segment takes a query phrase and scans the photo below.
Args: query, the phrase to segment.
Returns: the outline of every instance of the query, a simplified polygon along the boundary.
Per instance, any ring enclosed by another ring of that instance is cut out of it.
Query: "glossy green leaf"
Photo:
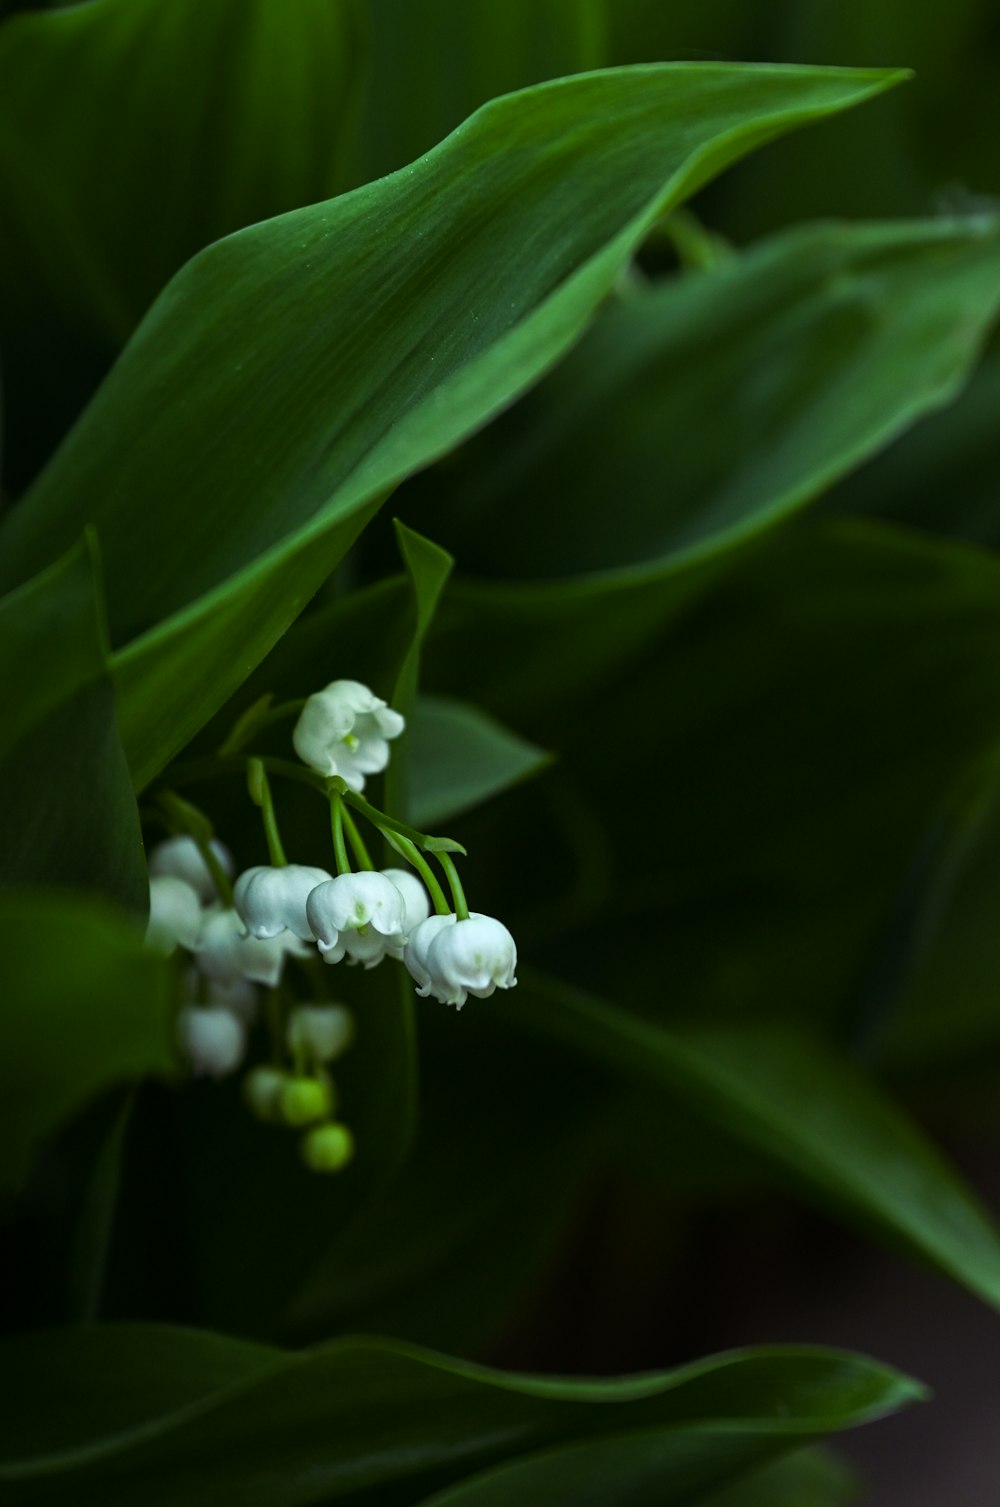
[[[833,1475],[815,1455],[800,1456],[758,1469],[758,1462],[776,1452],[760,1450],[760,1440],[740,1439],[731,1425],[708,1422],[695,1431],[686,1429],[635,1432],[538,1453],[484,1473],[422,1501],[420,1507],[544,1507],[678,1507],[692,1502],[717,1507],[833,1507],[852,1499],[844,1494],[843,1474]],[[720,1482],[735,1483],[718,1495],[714,1489]]]
[[[795,126],[859,102],[898,81],[899,74],[691,65],[585,75],[495,101],[415,166],[338,200],[271,221],[214,245],[190,262],[159,299],[95,401],[4,530],[3,584],[10,586],[46,561],[89,517],[102,536],[126,746],[137,783],[144,784],[230,694],[310,598],[389,491],[406,475],[448,450],[532,383],[578,336],[630,253],[657,217],[749,149]]]
[[[828,1453],[812,1450],[800,1452],[750,1475],[737,1484],[705,1499],[701,1507],[844,1507],[861,1499],[858,1482],[851,1472]]]
[[[12,432],[9,484],[16,493],[45,459],[156,295],[184,262],[209,243],[254,222],[328,197],[344,187],[344,164],[361,78],[363,20],[357,0],[302,0],[280,8],[262,0],[98,0],[52,14],[17,17],[0,28],[0,307]]]
[[[475,707],[454,698],[425,696],[419,700],[410,730],[411,808],[414,822],[432,827],[476,806],[525,779],[544,770],[552,757]]]
[[[867,226],[825,225],[796,229],[702,273],[639,289],[605,311],[575,351],[528,400],[484,433],[464,456],[465,465],[433,477],[433,512],[447,507],[443,536],[472,574],[554,577],[625,566],[641,572],[689,563],[758,533],[813,498],[923,415],[953,398],[967,379],[1000,304],[1000,218]],[[572,527],[567,526],[565,498],[572,498]]]
[[[48,569],[0,602],[0,784],[5,814],[0,886],[44,885],[93,887],[139,911],[146,907],[148,896],[138,816],[118,733],[94,563],[89,547],[82,543]]]
[[[0,895],[0,954],[4,959],[4,1006],[0,1014],[0,1183],[17,1186],[27,1173],[39,1144],[85,1103],[107,1087],[148,1074],[167,1074],[175,1064],[169,1020],[169,974],[164,960],[142,949],[142,931],[96,900],[39,893]]]
[[[400,665],[389,703],[407,719],[408,726],[395,745],[385,777],[385,806],[395,817],[411,818],[411,751],[413,739],[412,720],[418,693],[421,651],[453,564],[451,556],[430,541],[396,521],[396,537],[413,590],[413,629],[409,647]]]
[[[566,1042],[617,1071],[656,1083],[728,1133],[746,1143],[806,1196],[923,1259],[996,1307],[1000,1307],[1000,1229],[953,1169],[882,1090],[847,1060],[815,1040],[764,1026],[671,1032],[583,993],[539,978],[523,978],[524,990],[511,995],[506,1014],[537,1035]]]
[[[704,1490],[778,1454],[792,1444],[880,1416],[922,1396],[919,1385],[872,1362],[845,1353],[802,1350],[740,1351],[670,1372],[612,1381],[574,1381],[496,1372],[387,1342],[347,1339],[300,1355],[248,1346],[207,1334],[142,1325],[30,1335],[7,1342],[0,1351],[5,1375],[18,1378],[0,1425],[0,1474],[9,1501],[118,1505],[141,1493],[151,1507],[176,1502],[179,1493],[193,1507],[227,1498],[278,1507],[324,1501],[378,1501],[406,1482],[411,1500],[501,1460],[582,1439],[621,1455],[623,1433],[657,1431],[662,1456],[675,1456],[678,1479]],[[59,1406],[52,1407],[52,1376],[60,1377]]]

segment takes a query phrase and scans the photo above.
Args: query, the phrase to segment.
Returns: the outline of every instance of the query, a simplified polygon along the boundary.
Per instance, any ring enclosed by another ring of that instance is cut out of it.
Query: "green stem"
[[[445,873],[453,897],[455,914],[459,921],[469,919],[469,911],[463,888],[455,865],[449,854],[442,852],[437,854],[438,859]]]
[[[375,869],[368,850],[350,813],[341,803],[342,818],[345,832],[360,869],[370,871]]]
[[[451,908],[439,883],[429,864],[413,843],[398,834],[393,834],[389,841],[420,875],[430,895],[436,913],[440,915],[451,915]]]
[[[333,843],[338,875],[344,875],[352,872],[345,843],[344,832],[344,812],[343,799],[339,792],[334,791],[331,795],[330,802],[331,823]]]
[[[258,758],[250,758],[247,762],[247,772],[248,786],[251,798],[261,809],[267,844],[272,865],[277,868],[287,866],[287,860],[281,840],[272,796],[264,762]]]
[[[202,858],[210,874],[223,905],[227,908],[233,907],[234,897],[233,887],[229,877],[212,848],[210,841],[202,841],[196,835],[195,840]]]
[[[201,810],[169,789],[159,794],[160,805],[164,814],[163,819],[169,831],[184,833],[194,841],[214,883],[220,898],[227,907],[231,907],[233,902],[233,888],[229,878],[211,847],[213,828],[209,819]]]

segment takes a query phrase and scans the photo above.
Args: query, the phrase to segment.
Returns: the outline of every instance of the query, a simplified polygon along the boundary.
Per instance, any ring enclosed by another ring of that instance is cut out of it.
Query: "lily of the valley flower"
[[[149,857],[149,872],[152,877],[170,877],[183,880],[195,890],[202,901],[207,903],[218,899],[215,882],[194,839],[187,835],[177,835],[160,842],[151,851]],[[225,873],[231,877],[234,863],[227,848],[214,838],[210,844],[211,851]]]
[[[510,931],[499,920],[474,912],[469,917],[460,921],[453,915],[430,917],[418,927],[411,938],[405,954],[406,966],[418,985],[417,993],[461,1008],[469,994],[487,999],[499,988],[510,988],[516,985],[516,945]]]
[[[224,983],[242,979],[273,986],[279,982],[286,956],[306,957],[310,949],[290,932],[286,931],[275,937],[263,940],[244,934],[243,924],[236,910],[219,908],[205,913],[195,948],[198,967],[209,979]]]
[[[150,879],[150,911],[145,940],[148,947],[166,956],[172,955],[179,945],[191,950],[194,946],[201,926],[202,908],[198,893],[183,879],[170,876],[160,876]]]
[[[404,928],[405,906],[403,895],[390,879],[378,872],[345,873],[317,886],[309,896],[306,907],[308,921],[326,963],[337,963],[347,956],[369,968],[382,961],[385,956],[401,957],[406,943]]]
[[[329,1063],[343,1054],[353,1038],[354,1026],[351,1014],[344,1005],[317,1006],[313,1005],[298,1005],[290,1012],[287,1029],[287,1043],[292,1054],[304,1052],[320,1063]]]
[[[308,698],[293,731],[293,744],[296,752],[306,764],[326,776],[340,776],[352,791],[361,792],[366,776],[384,770],[389,760],[389,741],[399,736],[405,725],[404,718],[363,684],[350,680],[337,680]]]
[[[404,915],[403,928],[404,932],[408,937],[430,914],[430,901],[426,890],[421,882],[411,870],[389,868],[382,870],[383,875],[391,881],[403,897],[404,905]]]
[[[246,1047],[246,1034],[243,1024],[232,1012],[222,1007],[190,1005],[180,1010],[177,1021],[178,1039],[196,1074],[219,1078],[230,1074],[241,1063]]]
[[[257,866],[247,870],[239,876],[234,889],[234,907],[251,934],[259,940],[266,940],[277,936],[287,930],[303,941],[315,940],[306,915],[306,903],[309,895],[316,886],[332,878],[326,870],[305,865],[290,864],[280,867]]]

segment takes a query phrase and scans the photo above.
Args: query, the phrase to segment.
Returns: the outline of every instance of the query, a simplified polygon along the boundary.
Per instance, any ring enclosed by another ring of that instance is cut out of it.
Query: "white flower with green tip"
[[[351,790],[359,792],[364,788],[366,776],[382,771],[390,761],[389,741],[399,736],[405,728],[404,718],[363,684],[352,680],[337,680],[308,698],[293,731],[293,746],[302,761],[326,777],[340,776]]]

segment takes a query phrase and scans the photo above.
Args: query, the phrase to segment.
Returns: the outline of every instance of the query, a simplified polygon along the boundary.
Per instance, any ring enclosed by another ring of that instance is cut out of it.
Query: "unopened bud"
[[[301,1127],[322,1119],[332,1112],[333,1096],[330,1088],[326,1082],[309,1078],[294,1078],[286,1080],[280,1095],[280,1117],[288,1124],[295,1127]]]
[[[338,1172],[348,1165],[354,1154],[354,1138],[349,1128],[341,1123],[329,1123],[315,1128],[304,1137],[300,1147],[305,1164],[313,1171],[327,1173]]]
[[[281,1117],[281,1095],[289,1080],[289,1075],[280,1069],[264,1066],[258,1066],[248,1073],[243,1083],[243,1093],[245,1101],[252,1113],[262,1121],[273,1122]]]

